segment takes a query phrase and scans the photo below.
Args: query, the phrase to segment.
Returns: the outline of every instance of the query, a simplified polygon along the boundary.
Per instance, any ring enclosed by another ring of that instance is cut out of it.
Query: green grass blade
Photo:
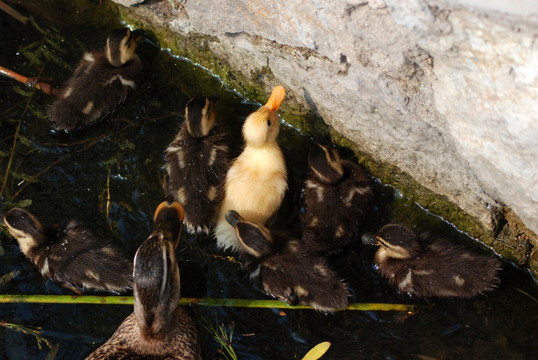
[[[84,295],[80,296],[76,295],[13,295],[5,294],[0,296],[0,303],[30,303],[53,304],[96,304],[119,305],[133,305],[133,296],[100,296]],[[236,299],[197,298],[180,298],[179,305],[192,305],[216,307],[267,308],[294,309],[313,309],[309,306],[303,305],[288,305],[287,303],[277,300],[260,300]],[[415,306],[408,304],[365,303],[351,303],[345,310],[372,311],[396,311],[411,312],[415,310]]]

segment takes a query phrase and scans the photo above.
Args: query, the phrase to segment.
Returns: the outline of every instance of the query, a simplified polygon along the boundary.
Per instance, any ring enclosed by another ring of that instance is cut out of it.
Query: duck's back
[[[196,360],[201,359],[201,354],[200,343],[197,330],[195,325],[188,313],[182,308],[176,309],[176,321],[173,328],[170,332],[166,339],[149,339],[145,340],[141,334],[136,321],[135,313],[130,314],[123,322],[109,340],[97,349],[86,358],[87,360],[124,359],[134,360],[141,359],[153,359],[157,360],[161,359]]]
[[[56,232],[50,235],[53,240],[39,251],[43,251],[43,256],[36,256],[37,265],[43,276],[52,278],[54,280],[80,288],[123,292],[132,287],[132,262],[120,248],[97,237],[84,225],[71,221],[50,230]]]
[[[71,77],[63,86],[61,92],[61,97],[52,104],[48,111],[53,127],[58,130],[72,130],[90,125],[106,114],[114,110],[114,107],[125,100],[128,91],[135,88],[135,78],[142,68],[140,61],[136,55],[132,60],[120,67],[115,67],[110,64],[103,53],[98,51],[85,54]]]

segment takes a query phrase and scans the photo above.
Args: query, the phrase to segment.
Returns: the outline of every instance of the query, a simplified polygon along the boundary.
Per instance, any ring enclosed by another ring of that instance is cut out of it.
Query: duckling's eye
[[[271,124],[271,121],[269,120],[267,120],[267,124],[270,128]]]

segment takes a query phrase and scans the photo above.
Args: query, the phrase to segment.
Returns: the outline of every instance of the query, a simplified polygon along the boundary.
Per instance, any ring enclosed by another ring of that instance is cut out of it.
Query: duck
[[[135,51],[142,38],[139,31],[132,31],[127,28],[112,30],[107,39],[105,49],[101,51],[94,51],[84,53],[73,74],[60,89],[60,97],[48,108],[48,114],[53,130],[69,132],[75,130],[81,129],[96,123],[106,115],[112,112],[116,106],[125,101],[128,92],[136,88],[136,76],[142,69],[142,63]]]
[[[498,258],[476,253],[452,243],[445,239],[430,235],[420,238],[409,226],[402,224],[389,224],[382,227],[375,235],[367,234],[362,236],[363,244],[368,245],[375,245],[380,246],[375,255],[375,262],[376,266],[383,276],[400,291],[418,297],[448,297],[469,298],[493,290],[500,281],[497,274],[501,269],[501,264]]]
[[[180,294],[180,274],[175,253],[176,242],[181,231],[184,211],[179,203],[166,201],[160,204],[155,211],[153,230],[146,240],[139,246],[134,259],[134,310],[121,324],[109,339],[85,359],[89,360],[118,359],[171,359],[194,360],[201,359],[200,337],[194,321],[186,310],[178,306]]]
[[[165,151],[166,161],[165,168],[168,176],[167,187],[167,194],[183,205],[185,210],[184,225],[187,231],[191,233],[204,233],[209,235],[213,227],[217,214],[218,209],[224,197],[224,180],[230,165],[229,149],[226,143],[226,133],[215,125],[216,111],[216,98],[195,97],[188,102],[185,109],[185,121],[178,133]]]
[[[235,230],[241,245],[239,252],[244,271],[248,274],[250,282],[256,287],[268,295],[292,305],[300,304],[307,305],[320,312],[334,312],[347,307],[349,294],[346,285],[329,265],[325,258],[312,251],[301,241],[289,235],[285,232],[272,231],[262,225],[245,220],[238,212],[231,210],[226,214],[226,219]]]
[[[362,169],[358,163],[343,159],[339,155],[337,150],[317,143],[309,149],[308,162],[310,174],[304,183],[304,209],[301,215],[302,240],[314,250],[324,254],[336,252],[356,238],[360,231],[374,196],[372,182],[366,171]]]
[[[4,223],[11,236],[16,239],[22,252],[37,268],[44,278],[50,279],[79,294],[89,290],[114,292],[121,293],[132,289],[133,280],[132,275],[132,260],[126,255],[124,251],[113,243],[95,236],[86,225],[75,220],[64,221],[59,224],[42,224],[34,214],[22,208],[12,208],[4,215]]]
[[[239,156],[234,160],[226,175],[224,187],[224,199],[221,205],[214,232],[218,248],[237,251],[240,244],[234,229],[228,223],[225,218],[226,213],[231,209],[241,213],[246,220],[263,225],[276,214],[282,202],[288,187],[287,180],[287,171],[283,153],[277,142],[277,138],[279,133],[280,123],[277,113],[285,96],[285,88],[277,85],[273,90],[271,95],[266,104],[248,116],[243,124],[242,133],[245,143],[243,150]]]

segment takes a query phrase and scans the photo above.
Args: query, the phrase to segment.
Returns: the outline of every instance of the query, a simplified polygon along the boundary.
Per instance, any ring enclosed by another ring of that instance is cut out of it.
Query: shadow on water
[[[190,96],[219,93],[218,120],[231,133],[230,144],[237,154],[242,143],[240,128],[247,114],[257,107],[225,88],[217,79],[187,60],[175,58],[145,42],[139,52],[145,64],[144,81],[110,119],[85,131],[67,136],[51,132],[45,114],[53,98],[38,92],[34,92],[11,80],[0,76],[0,166],[2,183],[7,182],[1,197],[3,212],[15,205],[25,206],[48,223],[74,217],[88,223],[95,233],[121,243],[132,255],[149,233],[154,208],[162,199],[163,151],[183,121],[183,109]],[[375,271],[372,262],[374,250],[355,244],[337,267],[350,288],[353,302],[409,303],[422,306],[415,314],[349,311],[327,315],[308,310],[217,308],[192,307],[193,313],[200,325],[204,323],[233,332],[232,345],[240,359],[299,359],[318,342],[330,341],[333,345],[323,359],[480,359],[484,358],[529,359],[538,353],[537,333],[538,295],[535,284],[528,275],[507,263],[503,263],[502,284],[495,292],[469,300],[443,299],[417,300],[395,292]],[[100,8],[97,1],[66,2],[61,5],[36,7],[34,2],[22,1],[17,9],[35,21],[24,26],[4,13],[0,12],[0,64],[28,76],[41,75],[59,84],[67,78],[84,50],[102,47],[108,31],[119,26],[114,8],[105,0]],[[41,328],[41,335],[57,348],[56,359],[82,359],[109,337],[132,310],[131,306],[101,305],[45,305],[9,304],[0,306],[0,321]],[[182,296],[193,297],[260,299],[265,297],[249,286],[233,254],[218,252],[212,238],[183,234],[177,253],[181,269]],[[454,228],[401,196],[390,187],[376,182],[377,198],[367,230],[376,230],[381,224],[397,221],[418,224],[419,231],[431,231],[471,246],[480,246]],[[16,243],[2,229],[0,247],[0,276],[15,274],[14,279],[0,283],[0,292],[7,294],[71,294],[68,290],[43,279],[21,253]],[[284,124],[279,140],[284,150],[289,171],[290,189],[277,220],[278,226],[295,227],[299,213],[300,195],[306,169],[305,159],[312,141]],[[31,335],[0,326],[0,359],[45,359],[52,350]],[[212,334],[200,326],[206,359],[225,358]],[[9,176],[4,179],[19,119],[21,125]]]

